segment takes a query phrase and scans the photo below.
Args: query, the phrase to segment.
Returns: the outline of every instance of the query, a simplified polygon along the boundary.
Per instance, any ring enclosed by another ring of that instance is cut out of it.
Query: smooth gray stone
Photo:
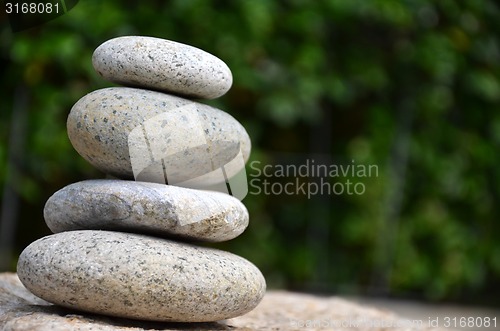
[[[215,56],[195,47],[176,42],[153,37],[133,36],[125,36],[109,40],[100,45],[94,52],[92,59],[93,65],[97,73],[105,79],[119,84],[157,90],[190,97],[212,99],[224,95],[230,88],[232,84],[232,75],[230,70],[224,62]]]
[[[54,193],[48,200],[44,209],[44,217],[48,226],[54,233],[66,231],[90,229],[101,230],[110,230],[147,233],[157,236],[172,236],[212,242],[225,241],[235,238],[243,232],[248,225],[249,217],[246,207],[237,199],[224,193],[196,190],[161,184],[119,180],[88,180],[69,185]]]
[[[72,144],[79,154],[94,166],[105,173],[124,179],[139,179],[145,181],[160,182],[156,176],[166,174],[169,184],[181,183],[217,170],[221,167],[229,164],[233,165],[226,171],[228,178],[244,171],[244,164],[248,159],[251,147],[250,139],[243,126],[230,115],[213,107],[159,92],[130,88],[118,87],[98,90],[90,93],[80,99],[73,107],[68,117],[67,126],[68,135]],[[209,185],[225,184],[223,175],[205,184]]]
[[[32,293],[45,300],[62,306],[105,315],[157,321],[202,322],[221,320],[241,315],[253,309],[261,300],[265,292],[265,280],[260,271],[249,261],[230,253],[210,248],[205,248],[143,235],[103,231],[83,230],[58,233],[42,238],[29,245],[20,255],[17,270],[20,280]]]
[[[259,305],[253,310],[242,316],[218,322],[186,324],[138,321],[127,319],[78,312],[55,306],[34,296],[22,284],[15,273],[0,273],[0,330],[5,331],[156,331],[175,331],[186,330],[209,331],[262,331],[266,330],[281,331],[320,331],[333,330],[368,331],[402,331],[415,330],[426,331],[451,330],[446,328],[431,327],[428,322],[430,317],[433,321],[437,316],[498,316],[498,309],[442,307],[436,311],[436,305],[425,305],[420,302],[416,303],[385,300],[368,299],[370,307],[360,296],[356,301],[364,301],[363,305],[337,297],[315,296],[299,293],[280,291],[268,291]],[[404,318],[393,313],[388,307],[399,307],[400,311],[426,317],[424,320]]]

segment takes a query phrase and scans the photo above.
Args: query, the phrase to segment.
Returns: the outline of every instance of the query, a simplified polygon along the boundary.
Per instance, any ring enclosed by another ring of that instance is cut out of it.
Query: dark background
[[[66,134],[65,122],[72,105],[87,92],[112,85],[98,77],[91,65],[92,51],[105,40],[124,35],[145,35],[174,40],[201,48],[223,59],[233,71],[234,85],[223,98],[207,102],[232,114],[249,132],[253,145],[251,160],[262,164],[301,164],[311,158],[330,164],[355,163],[378,166],[378,177],[352,179],[363,183],[367,191],[361,195],[284,195],[249,194],[243,201],[249,209],[251,222],[245,234],[231,242],[216,245],[252,260],[263,272],[270,287],[326,293],[376,295],[500,305],[500,111],[500,7],[494,0],[427,0],[221,1],[191,0],[152,1],[82,0],[70,12],[43,25],[14,33],[3,16],[0,34],[0,126],[1,270],[15,270],[16,259],[23,248],[36,239],[50,233],[42,218],[43,205],[50,195],[70,182],[104,177],[73,150]],[[255,175],[255,169],[248,167],[248,176]],[[274,183],[289,179],[273,178]]]

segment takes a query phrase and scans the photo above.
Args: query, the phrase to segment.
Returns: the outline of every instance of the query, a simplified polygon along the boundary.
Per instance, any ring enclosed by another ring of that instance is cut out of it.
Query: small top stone
[[[109,40],[100,45],[94,52],[92,60],[95,71],[105,79],[119,84],[156,90],[195,98],[212,99],[224,95],[230,88],[232,84],[232,75],[230,70],[224,62],[215,56],[195,47],[176,42],[153,37],[135,36],[125,36]]]

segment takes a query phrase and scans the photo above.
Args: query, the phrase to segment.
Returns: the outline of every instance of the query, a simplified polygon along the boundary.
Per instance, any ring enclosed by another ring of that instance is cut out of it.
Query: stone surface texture
[[[225,241],[235,238],[243,232],[248,225],[249,217],[246,207],[237,199],[229,195],[217,192],[196,190],[161,184],[142,182],[118,180],[88,180],[69,185],[54,193],[48,200],[44,209],[44,216],[47,226],[55,233],[66,231],[85,229],[123,231],[150,234],[156,236],[174,236],[196,240],[216,242]]]
[[[241,315],[253,309],[261,300],[265,291],[265,280],[260,271],[249,261],[228,252],[141,235],[106,231],[83,230],[58,233],[40,239],[30,244],[20,255],[17,272],[22,283],[34,294],[48,301],[62,306],[90,312],[142,320],[196,322],[217,321]]]
[[[153,167],[166,174],[169,184],[192,179],[217,169],[234,160],[239,152],[246,163],[249,157],[251,146],[250,138],[242,125],[230,115],[213,107],[159,92],[123,87],[96,90],[81,98],[72,108],[67,121],[67,129],[70,140],[77,152],[95,167],[107,174],[124,179],[131,179],[143,170]]]
[[[232,84],[232,75],[230,70],[224,62],[215,56],[195,47],[172,41],[152,37],[134,36],[125,36],[109,40],[100,45],[94,52],[92,62],[97,73],[105,79],[119,84],[169,92],[175,94],[190,97],[212,99],[224,95],[230,88]]]
[[[394,326],[398,323],[404,324],[404,320],[390,312],[356,304],[337,297],[322,297],[278,291],[268,291],[259,305],[253,310],[245,315],[223,321],[210,323],[167,323],[138,321],[121,318],[106,317],[101,315],[84,313],[53,305],[36,297],[24,287],[14,273],[2,273],[0,277],[0,330],[7,331],[65,331],[69,330],[90,331],[141,331],[146,330],[153,331],[194,330],[217,331],[221,330],[242,331],[262,331],[266,330],[285,331],[345,330],[374,331],[391,330],[395,331],[412,330],[436,330],[424,326],[420,328],[400,326]],[[386,326],[372,326],[360,323],[349,327],[336,327],[332,324],[326,324],[307,327],[300,325],[300,321],[328,321],[349,322],[363,319],[385,323]]]

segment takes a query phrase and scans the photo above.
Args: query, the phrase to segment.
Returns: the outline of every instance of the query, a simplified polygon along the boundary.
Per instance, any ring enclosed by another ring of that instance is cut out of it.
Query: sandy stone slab
[[[69,308],[95,313],[142,320],[186,322],[208,322],[221,320],[241,315],[253,309],[261,300],[265,291],[265,279],[253,264],[243,258],[224,251],[161,239],[142,235],[103,231],[82,230],[59,233],[42,238],[29,245],[20,255],[17,270],[20,280],[32,293],[45,300]]]
[[[190,97],[212,99],[224,95],[230,88],[232,84],[232,75],[230,70],[224,62],[215,56],[195,47],[172,41],[158,38],[141,36],[125,36],[109,40],[100,45],[94,52],[92,60],[96,72],[105,79],[119,84],[157,90]]]
[[[77,152],[95,167],[107,174],[124,179],[134,179],[173,184],[191,180],[215,171],[228,164],[237,164],[229,169],[228,178],[244,169],[244,163],[249,157],[251,146],[250,138],[241,124],[230,115],[218,109],[203,104],[159,92],[130,88],[118,87],[96,90],[81,98],[72,108],[67,121],[67,129],[70,140]],[[219,182],[224,183],[224,176],[206,185],[214,185]],[[149,178],[159,176],[159,180]]]
[[[44,218],[51,231],[55,233],[73,230],[108,230],[146,233],[156,236],[170,236],[202,241],[218,242],[233,239],[242,233],[248,225],[249,217],[246,207],[237,199],[224,193],[196,190],[167,185],[153,183],[108,179],[110,180],[89,180],[71,184],[54,193],[48,200],[44,209]]]
[[[76,330],[85,331],[89,330],[98,331],[156,331],[190,330],[211,331],[227,330],[238,331],[299,331],[333,330],[346,331],[373,331],[392,330],[396,331],[411,330],[437,330],[425,326],[421,328],[411,327],[370,327],[365,324],[351,327],[329,327],[326,323],[318,327],[300,327],[299,321],[351,321],[363,319],[391,323],[403,322],[401,318],[391,312],[360,305],[335,297],[322,297],[278,291],[268,291],[259,305],[252,311],[242,316],[219,322],[207,323],[166,323],[135,321],[127,319],[106,317],[93,314],[85,314],[61,307],[54,306],[36,297],[23,287],[16,274],[5,273],[0,275],[0,329],[7,331],[56,331]]]

